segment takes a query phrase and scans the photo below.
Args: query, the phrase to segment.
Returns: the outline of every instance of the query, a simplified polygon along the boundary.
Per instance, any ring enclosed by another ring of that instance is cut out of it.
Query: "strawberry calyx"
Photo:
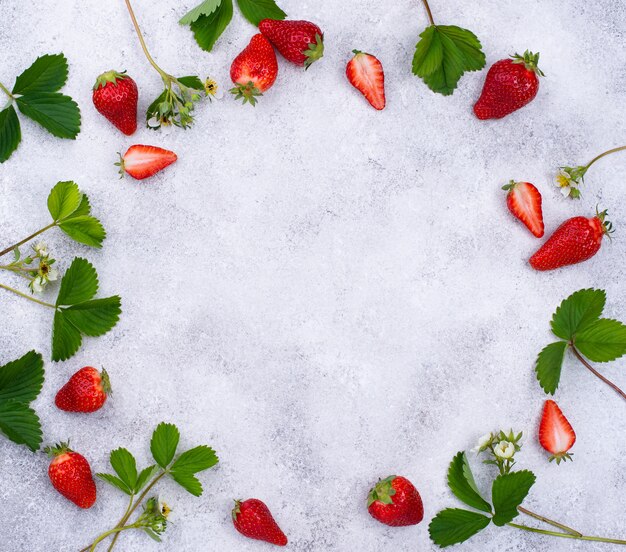
[[[237,521],[238,516],[241,512],[241,508],[242,500],[240,499],[235,499],[234,502],[235,502],[235,506],[232,511],[231,513],[233,521]]]
[[[51,458],[55,458],[67,453],[74,452],[69,447],[69,440],[66,442],[61,442],[51,446],[44,448],[43,452],[47,454]]]
[[[566,452],[562,452],[560,453],[556,453],[549,457],[549,462],[556,461],[557,466],[558,465],[562,462],[566,462],[568,460],[573,461],[573,453]]]
[[[502,186],[502,190],[509,191],[514,189],[519,183],[516,181],[512,179],[511,179],[507,185]]]
[[[392,484],[396,477],[395,474],[383,480],[380,480],[370,491],[368,498],[368,507],[376,501],[386,504],[393,504],[392,496],[396,495],[396,491],[393,487]]]
[[[315,33],[315,43],[309,43],[307,50],[303,51],[303,53],[307,58],[304,63],[305,71],[316,61],[323,57],[324,53],[324,47],[323,40],[319,33]]]
[[[119,158],[119,162],[114,163],[114,165],[120,167],[119,171],[118,171],[120,175],[120,179],[124,178],[125,172],[125,166],[124,159],[121,153],[117,151]]]
[[[250,81],[246,84],[237,83],[230,91],[231,93],[235,95],[235,100],[243,99],[243,104],[248,102],[254,107],[258,101],[256,98],[262,96],[262,92],[258,89],[252,81]]]
[[[113,70],[105,72],[98,76],[92,90],[96,90],[105,86],[110,83],[117,85],[117,80],[122,80],[128,78],[126,71],[120,72]]]
[[[107,395],[111,395],[112,393],[112,389],[109,376],[107,372],[103,367],[100,373],[101,383],[100,383],[103,393]]]
[[[613,225],[611,221],[605,219],[608,214],[608,209],[600,212],[596,206],[596,218],[601,222],[602,226],[602,231],[609,239],[613,239],[611,235],[615,232],[615,227],[614,229]]]
[[[511,56],[512,62],[516,64],[523,64],[527,70],[535,73],[540,76],[545,76],[545,74],[539,69],[538,65],[540,54],[538,53],[534,54],[528,50],[526,50],[523,55],[515,54]]]

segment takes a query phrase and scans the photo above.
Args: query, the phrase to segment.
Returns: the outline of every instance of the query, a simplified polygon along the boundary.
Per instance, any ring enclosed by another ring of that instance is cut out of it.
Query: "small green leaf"
[[[170,472],[171,478],[184,488],[191,494],[197,497],[202,495],[203,489],[201,484],[199,480],[194,476],[192,472],[182,470]]]
[[[83,192],[81,202],[78,208],[73,212],[69,218],[73,218],[81,216],[89,215],[91,211],[90,203],[87,196]]]
[[[576,347],[584,356],[593,361],[598,362],[606,362],[614,360],[623,356],[626,352],[626,326],[617,320],[609,319],[600,319],[591,323],[576,334],[574,342]]]
[[[81,204],[82,196],[77,184],[71,181],[63,181],[56,184],[52,189],[48,197],[47,203],[49,211],[54,221],[56,222],[69,216],[75,212]]]
[[[453,508],[448,508],[439,512],[429,525],[429,533],[432,541],[442,548],[463,542],[467,540],[488,526],[490,522],[490,518],[478,513],[463,509]]]
[[[221,0],[204,0],[204,1],[184,15],[180,20],[179,23],[184,25],[188,25],[194,22],[201,16],[208,16],[215,12],[218,7],[220,6]]]
[[[104,473],[96,473],[96,476],[106,482],[117,488],[126,494],[129,495],[133,494],[132,490],[119,478],[113,475]]]
[[[204,86],[202,82],[198,76],[192,76],[186,76],[177,78],[178,81],[185,86],[194,90],[200,91],[204,91]]]
[[[154,431],[151,441],[151,450],[153,457],[159,466],[166,468],[171,462],[176,452],[180,437],[179,431],[175,425],[166,423],[160,423]]]
[[[564,300],[557,309],[554,314],[551,323],[552,330],[555,335],[567,341],[571,340],[576,333],[595,321],[601,316],[606,302],[606,293],[604,290],[592,289],[583,289],[574,293]]]
[[[475,71],[484,67],[486,61],[480,41],[471,31],[454,26],[431,25],[422,32],[413,59],[413,73],[422,78],[427,85],[435,92],[445,95],[452,94],[461,76],[467,71]]]
[[[70,139],[75,139],[80,130],[81,117],[78,105],[69,97],[59,93],[37,92],[18,97],[16,103],[21,113],[38,123],[56,137]]]
[[[210,52],[219,38],[230,23],[233,16],[233,4],[232,0],[222,0],[218,8],[211,14],[207,16],[201,16],[195,21],[190,26],[197,44],[205,51]]]
[[[110,452],[110,461],[111,465],[121,480],[129,490],[133,490],[137,483],[137,474],[136,461],[132,454],[125,448],[118,448]]]
[[[71,238],[80,243],[93,247],[100,248],[106,236],[106,233],[101,223],[95,218],[89,215],[74,216],[59,223],[59,228]]]
[[[24,444],[34,452],[38,450],[41,444],[42,438],[42,433],[39,419],[34,410],[24,403],[13,400],[0,401],[0,431],[8,438],[17,444]]]
[[[18,359],[8,363],[0,367],[0,401],[13,400],[24,403],[29,403],[35,399],[39,394],[43,385],[44,379],[44,372],[42,355],[34,351],[30,351]]]
[[[171,467],[171,471],[185,471],[195,473],[211,468],[218,463],[218,457],[213,449],[204,445],[200,445],[183,453],[179,456]]]
[[[71,323],[67,318],[62,310],[57,310],[54,314],[52,340],[52,361],[58,361],[67,360],[77,352],[81,345],[82,341],[82,337],[79,331]]]
[[[564,340],[547,345],[539,354],[536,363],[535,369],[537,378],[541,386],[546,393],[554,394],[559,384],[562,366],[566,349],[568,345]]]
[[[59,293],[57,298],[56,305],[72,305],[90,300],[97,293],[98,287],[98,278],[94,267],[85,259],[76,257],[62,278]]]
[[[237,0],[239,8],[244,16],[249,22],[258,27],[261,20],[265,19],[282,20],[286,18],[286,13],[276,4],[275,0]]]
[[[147,527],[146,526],[143,530],[149,537],[158,543],[162,542],[162,540],[156,532],[155,532],[151,529]]]
[[[165,89],[148,107],[146,113],[146,122],[155,115],[158,119],[159,113],[159,105],[165,100],[167,92]]]
[[[157,466],[151,465],[141,471],[137,479],[135,488],[135,492],[139,492],[154,475],[156,475],[157,470]]]
[[[95,337],[103,335],[112,329],[118,321],[121,310],[121,298],[118,296],[91,300],[68,307],[61,310],[69,322],[84,335]]]
[[[488,502],[485,501],[479,493],[475,482],[466,456],[464,452],[459,452],[454,458],[449,466],[448,475],[448,484],[453,493],[456,497],[467,505],[491,514],[492,509]]]
[[[11,105],[0,112],[0,163],[5,162],[17,148],[21,140],[21,132],[20,125],[15,108]]]
[[[45,92],[57,92],[65,83],[68,76],[68,66],[66,58],[63,54],[58,54],[54,55],[44,55],[40,57],[27,69],[17,78],[12,93],[22,95]]]
[[[535,482],[536,478],[534,474],[527,470],[520,471],[499,475],[494,481],[492,487],[492,497],[495,513],[492,519],[494,524],[498,526],[502,526],[511,521],[519,514],[517,508],[520,506]]]

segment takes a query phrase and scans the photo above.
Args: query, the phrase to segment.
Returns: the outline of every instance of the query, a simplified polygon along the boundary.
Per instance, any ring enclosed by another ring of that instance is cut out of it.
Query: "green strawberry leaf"
[[[185,86],[194,90],[204,91],[204,86],[202,82],[198,76],[186,76],[177,78],[178,81]]]
[[[99,286],[97,274],[95,268],[85,259],[76,257],[62,278],[59,293],[57,298],[56,305],[72,305],[90,300],[97,292]]]
[[[276,4],[275,0],[237,0],[238,5],[240,10],[246,19],[255,26],[258,26],[261,20],[265,19],[282,20],[288,15]]]
[[[64,54],[57,54],[55,55],[44,55],[40,57],[27,69],[22,74],[17,77],[12,93],[22,95],[45,92],[56,92],[64,85],[67,80],[68,74],[68,64]]]
[[[136,465],[136,461],[132,454],[125,448],[118,448],[110,452],[110,463],[119,478],[130,491],[134,490],[136,486],[138,477]]]
[[[546,393],[554,394],[558,387],[565,353],[568,343],[564,341],[559,341],[547,345],[539,354],[536,363],[535,369],[537,378],[541,386]]]
[[[38,450],[41,444],[42,438],[42,433],[39,419],[34,410],[24,403],[14,400],[0,401],[0,430],[4,435],[17,444],[24,444],[34,452]]]
[[[456,497],[467,505],[490,514],[492,510],[490,504],[483,499],[478,490],[466,456],[464,452],[459,452],[453,459],[449,467],[448,474],[448,484],[451,490]]]
[[[201,496],[203,489],[201,484],[199,480],[194,476],[192,472],[187,471],[183,470],[179,470],[175,471],[171,471],[170,475],[174,481],[175,481],[185,489],[191,494],[196,497]]]
[[[5,162],[17,148],[21,140],[21,132],[20,125],[15,108],[11,105],[0,112],[0,163]]]
[[[151,465],[144,469],[140,472],[136,482],[135,488],[135,492],[139,492],[146,484],[151,477],[156,474],[157,470],[157,466]]]
[[[430,89],[443,95],[449,95],[453,93],[461,76],[467,71],[476,71],[482,69],[485,65],[486,60],[479,40],[471,31],[454,26],[431,25],[422,32],[413,59],[413,73],[422,78]]]
[[[44,380],[44,372],[42,355],[34,351],[30,351],[18,359],[8,363],[0,367],[0,401],[14,400],[18,402],[29,403],[35,399],[39,394],[42,388]]]
[[[160,423],[155,430],[152,436],[150,447],[154,459],[160,467],[165,468],[171,463],[179,443],[180,435],[178,428],[175,425],[166,423]]]
[[[18,97],[15,101],[21,113],[38,123],[56,137],[70,139],[75,139],[80,130],[81,117],[78,105],[69,97],[56,92],[34,92]]]
[[[513,520],[519,513],[517,508],[521,505],[536,480],[535,474],[527,470],[520,471],[499,475],[494,481],[492,487],[492,497],[495,513],[492,519],[493,523],[498,526],[502,526]]]
[[[89,215],[73,216],[57,224],[61,230],[71,238],[80,243],[93,247],[100,248],[106,236],[106,233],[100,221]]]
[[[592,289],[582,289],[572,294],[561,303],[554,314],[551,323],[552,330],[555,335],[565,340],[571,340],[577,332],[583,329],[598,319],[602,315],[606,300],[606,293],[604,290]]]
[[[429,525],[429,532],[431,540],[442,548],[464,542],[488,526],[491,520],[485,515],[463,509],[455,508],[448,508],[439,512]]]
[[[118,321],[121,313],[121,299],[118,295],[106,298],[96,299],[77,304],[71,306],[60,310],[69,322],[73,326],[83,334],[92,337],[97,337],[103,335],[112,329]]]
[[[58,361],[67,360],[77,352],[81,345],[82,341],[82,337],[80,331],[75,327],[71,323],[67,318],[63,310],[57,310],[54,314],[52,340],[52,361]]]
[[[102,480],[119,489],[123,492],[129,496],[133,494],[133,490],[129,488],[126,483],[119,478],[113,475],[104,473],[96,473],[96,476]]]
[[[55,222],[70,216],[81,206],[82,196],[77,184],[71,181],[63,181],[57,183],[52,189],[48,197],[47,203],[50,214]]]
[[[211,52],[216,42],[230,23],[233,16],[233,0],[222,0],[216,10],[209,15],[203,15],[189,25],[200,48],[208,52]]]
[[[210,468],[217,464],[219,460],[214,450],[208,446],[202,445],[182,453],[175,461],[171,467],[170,472],[183,471],[192,473],[196,473]]]
[[[82,216],[89,215],[91,211],[90,203],[87,196],[83,192],[81,202],[78,208],[72,213],[70,217],[66,218],[72,218]]]
[[[610,319],[599,319],[587,325],[583,330],[577,332],[574,340],[575,346],[584,356],[593,361],[598,362],[606,362],[614,360],[623,356],[626,352],[626,325],[616,320]]]
[[[179,23],[184,25],[188,25],[196,21],[201,16],[208,16],[212,14],[217,10],[221,3],[221,0],[204,0],[203,2],[191,10],[182,17],[179,21]]]

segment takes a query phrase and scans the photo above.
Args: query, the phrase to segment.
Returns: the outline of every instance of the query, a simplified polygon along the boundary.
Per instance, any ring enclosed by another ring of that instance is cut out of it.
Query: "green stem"
[[[31,268],[23,267],[8,265],[0,265],[0,270],[5,270],[17,273],[25,273],[38,272],[38,268]]]
[[[93,552],[98,544],[109,536],[113,534],[117,535],[122,531],[135,528],[137,527],[134,525],[130,525],[128,526],[120,527],[116,527],[110,530],[103,533],[98,537],[94,541],[89,548],[88,547],[89,552]],[[88,549],[83,549],[86,550]]]
[[[621,151],[626,150],[626,146],[620,146],[622,147],[617,147],[606,151],[593,158],[586,166],[587,169],[593,164],[600,159],[608,155]]]
[[[116,525],[116,527],[120,527],[123,526],[123,523],[126,518],[127,520],[126,516],[129,515],[132,506],[133,506],[134,495],[135,494],[131,495],[129,503],[127,508],[124,514],[120,520]],[[110,552],[112,550],[119,535],[119,533],[116,533],[112,541],[112,542],[106,552]]]
[[[510,522],[507,525],[515,528],[535,533],[563,538],[573,539],[587,541],[602,542],[615,544],[626,545],[626,540],[623,540],[600,537],[576,535],[569,533],[564,533],[539,529]]]
[[[435,25],[435,24],[431,10],[427,0],[422,0],[422,2],[426,10],[427,14],[429,20],[431,25]]]
[[[565,525],[540,515],[533,512],[519,505],[518,511],[545,523],[561,529],[570,534],[581,537],[583,534]]]
[[[0,90],[2,90],[10,99],[14,99],[14,97],[12,93],[0,82]]]
[[[160,74],[164,81],[169,81],[172,77],[166,73],[159,67],[152,57],[148,50],[143,36],[140,29],[135,15],[132,7],[129,0],[125,0],[126,5],[132,21],[134,27],[139,39],[142,48],[146,57],[155,70]]]
[[[36,299],[13,288],[0,283],[0,288],[4,289],[38,304],[54,309],[56,309],[56,306],[52,304]]]
[[[17,243],[1,251],[0,252],[0,257],[10,252],[16,248],[26,243],[34,238],[40,234],[55,226],[56,226],[57,222],[53,222],[24,239]]]
[[[613,383],[601,374],[589,364],[576,348],[573,343],[570,343],[571,350],[579,361],[597,377],[609,386],[615,391],[623,398],[626,399],[626,393],[620,389],[617,385]]]

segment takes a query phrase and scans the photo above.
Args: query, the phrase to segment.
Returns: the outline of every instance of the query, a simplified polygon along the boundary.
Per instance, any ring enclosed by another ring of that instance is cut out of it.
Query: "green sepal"
[[[510,56],[514,64],[523,64],[527,70],[531,71],[535,73],[540,76],[545,76],[545,74],[538,68],[538,64],[540,55],[539,53],[534,54],[527,49],[522,56],[516,53]]]
[[[239,100],[242,99],[244,105],[248,102],[253,106],[257,105],[258,100],[256,98],[264,95],[260,91],[254,84],[252,81],[251,81],[244,85],[242,84],[236,84],[233,88],[228,91],[235,95],[235,100]]]
[[[383,480],[380,480],[370,491],[368,497],[367,506],[369,507],[373,503],[377,501],[386,504],[393,504],[392,497],[396,494],[396,490],[393,488],[392,484],[396,477],[395,474]]]
[[[96,90],[103,87],[110,83],[117,86],[117,80],[123,80],[129,78],[125,71],[119,72],[114,70],[110,70],[99,75],[94,83],[93,90]]]
[[[304,63],[305,71],[315,62],[323,57],[324,53],[324,46],[323,39],[318,32],[315,35],[315,43],[311,43],[308,45],[308,49],[303,52],[307,59],[306,59]]]

